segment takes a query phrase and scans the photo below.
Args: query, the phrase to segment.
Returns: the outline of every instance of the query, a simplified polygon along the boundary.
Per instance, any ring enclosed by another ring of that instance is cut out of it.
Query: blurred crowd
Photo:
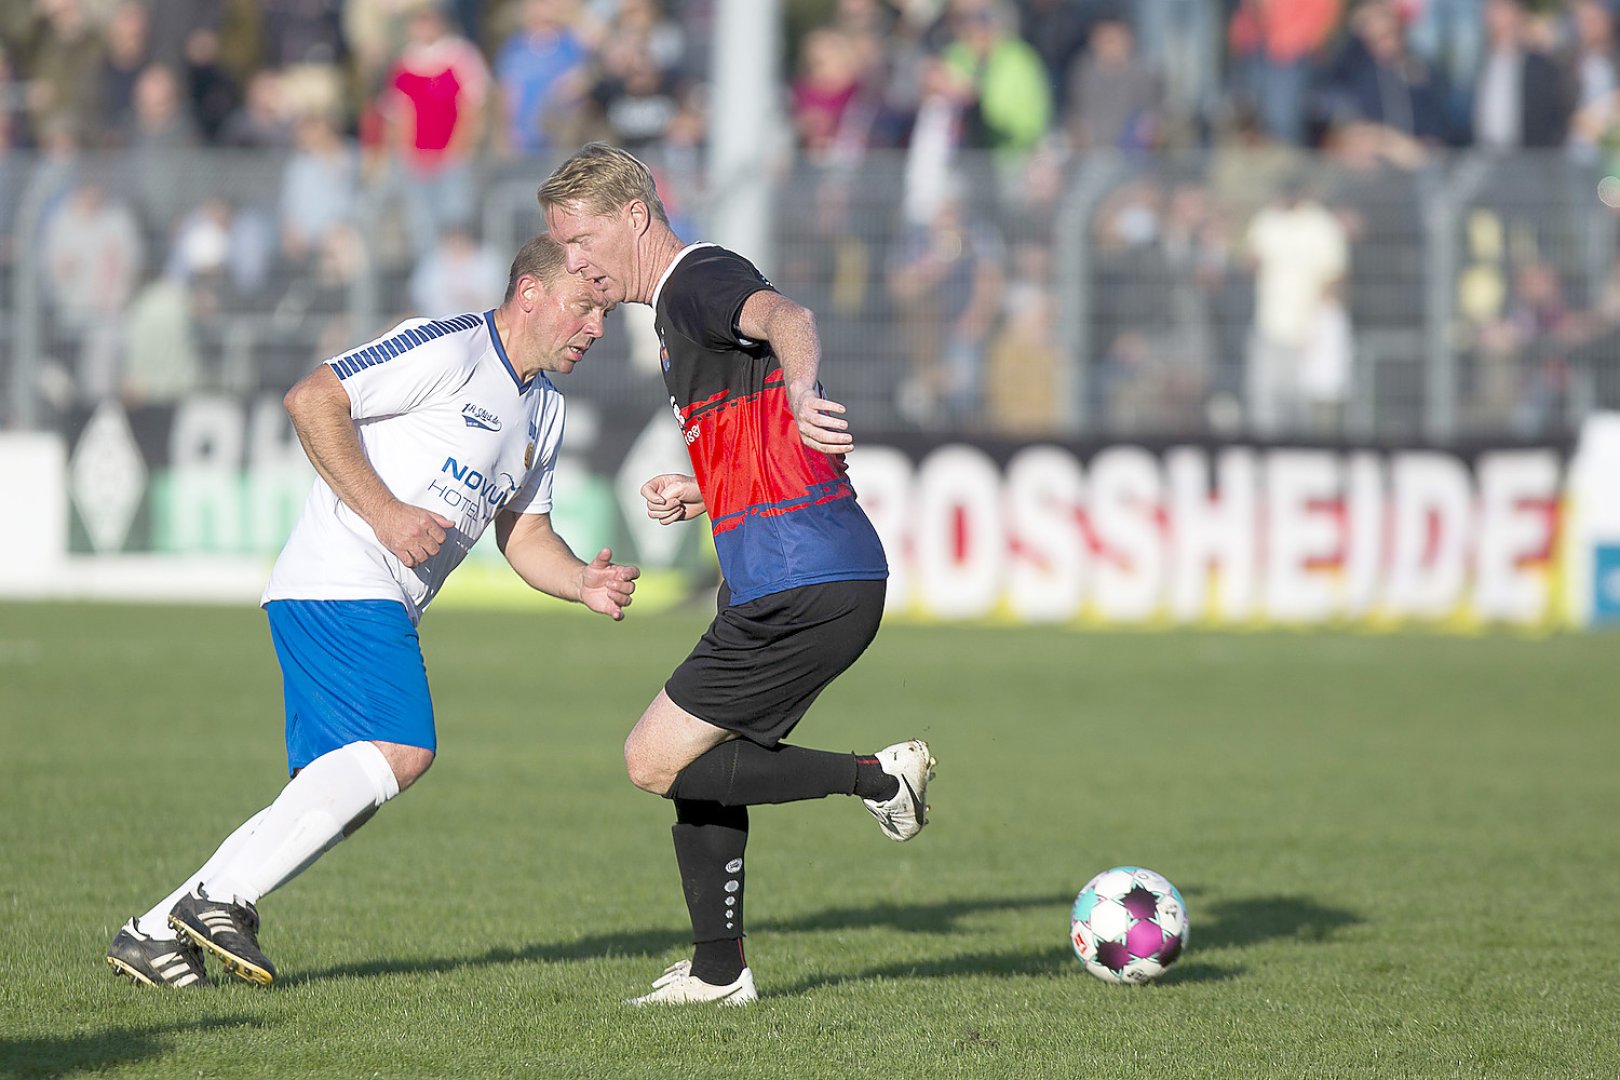
[[[886,247],[887,320],[904,327],[910,368],[893,395],[901,417],[924,426],[990,421],[997,429],[1049,430],[1057,408],[1112,432],[1372,433],[1392,398],[1409,406],[1394,430],[1423,431],[1424,365],[1451,349],[1458,426],[1531,436],[1564,430],[1586,409],[1616,402],[1620,322],[1612,276],[1614,228],[1592,188],[1620,147],[1620,54],[1611,0],[1023,0],[891,5],[840,0],[831,18],[802,35],[790,96],[801,153],[845,185],[838,172],[869,172],[875,148],[903,155],[898,235]],[[1062,233],[1065,208],[1080,205],[1088,218],[1083,232]],[[1451,231],[1436,233],[1437,208],[1455,216]],[[866,291],[845,286],[842,297],[870,307]],[[1083,279],[1084,308],[1077,316],[1074,277]],[[1076,371],[1065,356],[1092,357]]]
[[[783,145],[760,148],[793,205],[780,215],[777,283],[819,306],[830,341],[884,361],[876,378],[892,423],[1035,432],[1082,413],[1109,430],[1338,434],[1385,396],[1421,396],[1425,317],[1443,303],[1465,411],[1481,426],[1547,433],[1605,396],[1620,318],[1620,282],[1611,281],[1612,225],[1593,231],[1591,186],[1620,149],[1620,55],[1610,0],[784,0]],[[381,326],[354,326],[353,312],[441,315],[497,301],[513,236],[486,235],[488,194],[504,174],[536,181],[556,158],[592,137],[629,147],[652,161],[683,224],[700,212],[714,0],[16,0],[0,10],[0,275],[36,266],[59,364],[47,365],[41,391],[59,409],[117,394],[132,402],[169,400],[200,385],[274,386]],[[1450,265],[1438,266],[1424,240],[1437,204],[1453,209]],[[1488,155],[1477,176],[1448,167],[1464,149]]]

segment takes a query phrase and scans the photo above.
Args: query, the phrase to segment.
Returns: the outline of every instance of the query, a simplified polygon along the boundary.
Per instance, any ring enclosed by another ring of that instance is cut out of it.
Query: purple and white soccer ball
[[[1100,873],[1085,885],[1077,897],[1072,910],[1070,940],[1076,954],[1090,973],[1108,982],[1146,983],[1166,971],[1185,950],[1190,926],[1183,897],[1171,882],[1153,870],[1123,865]]]

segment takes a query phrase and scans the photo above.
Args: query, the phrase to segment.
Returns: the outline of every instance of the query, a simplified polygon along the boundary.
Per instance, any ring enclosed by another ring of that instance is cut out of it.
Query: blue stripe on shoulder
[[[410,328],[373,344],[361,347],[327,362],[341,381],[345,380],[362,370],[388,361],[413,349],[450,333],[471,331],[481,325],[482,317],[478,315],[461,315],[449,319],[435,320]]]

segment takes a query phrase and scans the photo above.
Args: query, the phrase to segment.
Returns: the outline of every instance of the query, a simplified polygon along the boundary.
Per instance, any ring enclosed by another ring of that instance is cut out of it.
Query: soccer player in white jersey
[[[563,429],[563,399],[546,375],[571,371],[602,332],[607,305],[589,283],[565,272],[563,252],[548,239],[536,238],[523,246],[512,266],[505,300],[496,309],[439,320],[410,319],[371,343],[323,363],[285,395],[286,408],[319,477],[262,597],[284,681],[289,782],[273,803],[241,825],[181,887],[119,930],[106,956],[113,969],[141,985],[206,985],[204,950],[246,981],[269,986],[276,970],[258,945],[258,900],[296,876],[426,772],[436,747],[433,711],[417,631],[420,614],[492,521],[501,550],[518,575],[533,588],[619,620],[631,600],[637,568],[614,564],[608,548],[583,563],[550,527],[553,470]]]

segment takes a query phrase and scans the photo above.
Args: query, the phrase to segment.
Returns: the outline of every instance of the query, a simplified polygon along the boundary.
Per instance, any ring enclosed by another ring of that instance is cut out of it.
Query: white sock
[[[267,810],[250,836],[208,876],[202,878],[202,890],[210,899],[253,904],[309,867],[324,853],[343,839],[347,827],[378,809],[400,791],[394,773],[382,751],[370,742],[355,742],[318,757],[290,781]]]
[[[203,881],[211,880],[255,830],[268,811],[269,807],[262,809],[227,837],[199,870],[189,876],[182,885],[135,921],[137,930],[145,936],[158,940],[173,940],[178,934],[167,924],[167,916],[182,897],[192,891]]]

